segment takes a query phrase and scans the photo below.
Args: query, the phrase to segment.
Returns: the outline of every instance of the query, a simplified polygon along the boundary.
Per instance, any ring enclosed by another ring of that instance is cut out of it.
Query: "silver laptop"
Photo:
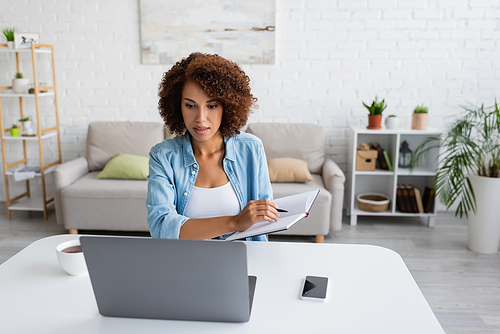
[[[103,316],[181,320],[229,322],[245,322],[249,320],[255,287],[256,277],[247,275],[247,264],[246,247],[244,243],[236,242],[154,239],[147,238],[101,237],[82,236],[80,240],[85,257],[99,311]]]

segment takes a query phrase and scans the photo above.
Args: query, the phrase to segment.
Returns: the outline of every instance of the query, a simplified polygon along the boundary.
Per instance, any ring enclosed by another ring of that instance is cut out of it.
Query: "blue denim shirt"
[[[183,215],[198,174],[199,167],[194,157],[189,134],[184,136],[165,140],[152,148],[150,152],[148,183],[148,192],[146,202],[148,213],[147,220],[152,238],[169,238],[174,239],[179,237],[181,227],[189,218]],[[272,199],[272,191],[264,149],[261,140],[251,134],[241,133],[239,135],[224,140],[226,152],[223,162],[223,167],[236,193],[241,209],[251,200]],[[246,240],[267,241],[267,234],[250,238]],[[221,236],[221,240],[226,238],[233,233]]]

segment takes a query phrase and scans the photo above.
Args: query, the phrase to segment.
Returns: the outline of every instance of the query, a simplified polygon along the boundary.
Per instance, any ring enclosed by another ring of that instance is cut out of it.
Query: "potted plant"
[[[396,115],[390,115],[386,118],[385,123],[386,127],[389,129],[393,129],[397,128],[399,124],[399,120]]]
[[[434,181],[435,192],[439,201],[448,208],[457,201],[458,203],[455,215],[468,217],[468,249],[481,253],[497,253],[500,239],[500,206],[498,202],[500,195],[500,113],[496,100],[494,106],[486,108],[482,105],[481,107],[464,107],[466,114],[452,123],[441,137],[430,137],[414,150],[411,162],[411,167],[417,166],[420,160],[429,150],[441,148],[440,159]]]
[[[19,129],[17,125],[15,124],[13,124],[10,130],[11,136],[14,137],[18,137],[19,135]]]
[[[28,79],[24,79],[22,73],[16,73],[16,77],[12,82],[12,86],[14,93],[19,94],[24,94],[28,93],[28,87],[29,81]]]
[[[33,133],[32,123],[32,119],[31,116],[27,116],[27,117],[17,120],[22,123],[23,128],[26,135],[32,135]]]
[[[369,114],[368,116],[369,124],[366,129],[381,129],[382,113],[386,108],[385,100],[378,102],[377,98],[376,96],[370,107],[363,102],[364,107],[368,108]]]
[[[421,106],[417,106],[414,110],[412,118],[412,124],[411,128],[413,129],[422,130],[426,130],[428,125],[428,108],[426,107],[422,104]]]
[[[15,29],[13,28],[4,28],[3,31],[2,31],[7,41],[8,47],[10,49],[14,49],[14,37]]]

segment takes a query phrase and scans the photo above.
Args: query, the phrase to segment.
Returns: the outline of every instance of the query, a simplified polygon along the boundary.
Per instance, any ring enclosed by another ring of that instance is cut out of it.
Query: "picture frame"
[[[21,32],[19,33],[15,33],[14,36],[14,48],[17,49],[30,49],[32,43],[38,44],[40,41],[39,33]]]

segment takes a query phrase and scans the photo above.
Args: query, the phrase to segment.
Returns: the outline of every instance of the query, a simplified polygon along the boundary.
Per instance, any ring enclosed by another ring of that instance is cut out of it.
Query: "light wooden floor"
[[[443,213],[438,215],[435,228],[427,228],[419,218],[376,218],[360,217],[355,228],[345,224],[341,232],[333,232],[325,238],[325,242],[334,243],[349,243],[377,245],[392,249],[401,255],[441,324],[447,333],[500,333],[500,253],[493,255],[480,255],[467,250],[467,221],[454,218],[452,214]],[[0,264],[34,241],[44,237],[68,232],[55,223],[55,215],[53,211],[49,214],[49,221],[44,221],[41,213],[14,212],[12,221],[6,220],[5,203],[0,203]],[[270,236],[272,241],[291,242],[315,242],[313,237]],[[83,231],[91,233],[99,233],[95,231]]]

